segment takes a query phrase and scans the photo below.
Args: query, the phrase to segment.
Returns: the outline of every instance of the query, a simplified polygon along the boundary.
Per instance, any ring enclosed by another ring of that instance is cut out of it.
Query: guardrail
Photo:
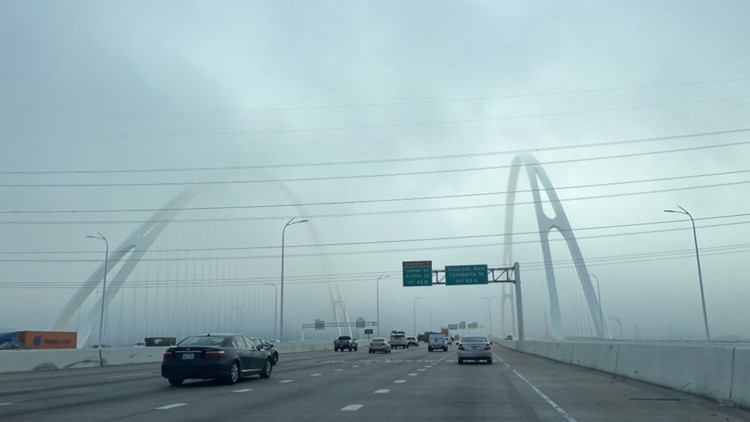
[[[98,349],[53,349],[27,350],[18,350],[0,351],[0,373],[40,371],[74,368],[85,368],[96,367],[100,365]],[[143,348],[108,348],[102,349],[102,359],[104,366],[110,366],[160,362],[167,347],[147,347]],[[333,349],[333,341],[315,341],[313,342],[295,342],[273,343],[280,353],[292,353]]]
[[[750,345],[712,344],[654,344],[621,342],[539,341],[508,341],[494,338],[495,343],[508,348],[566,363],[589,368],[702,396],[722,402],[733,403],[746,408],[750,408]]]

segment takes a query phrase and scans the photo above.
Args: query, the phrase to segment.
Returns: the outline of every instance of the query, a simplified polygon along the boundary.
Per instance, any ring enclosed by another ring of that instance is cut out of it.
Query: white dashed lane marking
[[[422,368],[416,370],[422,372],[425,371],[427,370],[423,368]]]
[[[357,368],[360,366],[358,365],[353,365],[352,368]]]
[[[284,380],[280,381],[280,383],[290,383],[295,381],[293,380]]]
[[[312,377],[322,376],[321,375],[323,374],[319,373],[315,373],[310,375]]]
[[[408,381],[404,379],[399,379],[401,380],[395,380],[394,383],[405,383]]]
[[[187,403],[174,403],[176,404],[172,404],[159,407],[155,408],[158,410],[166,410],[183,406],[187,405]]]
[[[248,388],[246,389],[242,389],[233,391],[233,393],[242,393],[246,392],[253,391],[253,389]]]
[[[380,389],[375,391],[374,390],[374,394],[384,394],[389,392],[391,390],[387,389]]]
[[[0,403],[0,407],[1,406],[11,405],[13,403],[7,402],[5,403]]]
[[[416,373],[409,373],[408,376],[415,376],[419,374]]]
[[[343,371],[343,369],[339,369],[341,368],[337,369],[334,369],[334,371],[339,372]]]
[[[352,404],[341,408],[341,411],[356,411],[363,407],[363,405],[361,404]]]

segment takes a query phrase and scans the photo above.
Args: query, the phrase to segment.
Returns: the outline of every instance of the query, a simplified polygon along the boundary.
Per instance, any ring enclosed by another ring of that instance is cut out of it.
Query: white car
[[[453,345],[453,339],[450,337],[445,337],[445,341],[447,345]]]
[[[493,362],[492,357],[491,343],[486,336],[465,336],[461,338],[458,347],[458,363],[462,364],[467,360],[471,360],[478,361],[483,360],[490,364]]]

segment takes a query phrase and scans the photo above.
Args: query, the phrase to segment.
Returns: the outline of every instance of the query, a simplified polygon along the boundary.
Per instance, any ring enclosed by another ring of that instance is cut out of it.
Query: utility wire
[[[516,154],[526,152],[543,152],[624,145],[665,141],[709,136],[724,135],[749,132],[750,128],[740,128],[725,130],[693,133],[676,135],[591,143],[511,150],[425,156],[338,161],[295,163],[284,163],[238,166],[190,167],[157,168],[137,169],[102,169],[80,170],[28,170],[18,171],[8,170],[0,171],[0,175],[30,175],[53,174],[112,174],[135,173],[180,172],[227,171],[284,168],[337,166],[372,164],[380,164],[440,160],[448,160]]]
[[[345,256],[369,254],[379,254],[413,252],[422,252],[432,250],[444,250],[503,246],[504,243],[492,242],[494,243],[468,244],[413,248],[369,250],[355,251],[287,254],[285,258],[303,258],[329,256]],[[268,255],[227,256],[195,257],[153,258],[142,258],[140,262],[164,262],[197,261],[233,260],[266,259],[278,259],[278,254]],[[577,240],[594,239],[671,232],[676,231],[693,230],[689,227],[675,228],[615,233],[577,237]],[[36,259],[9,258],[0,260],[0,262],[29,263],[92,263],[101,262],[101,259]],[[699,227],[702,229],[750,224],[750,220],[744,221],[706,225]],[[513,245],[539,243],[539,240],[529,240],[527,241],[513,241]]]
[[[109,135],[78,135],[35,137],[9,137],[0,139],[7,141],[15,140],[24,141],[57,140],[74,139],[81,140],[104,139],[127,139],[160,138],[222,136],[304,133],[383,129],[388,128],[423,127],[462,124],[478,123],[531,118],[565,116],[606,112],[671,107],[684,105],[701,104],[715,102],[736,101],[749,99],[750,96],[736,96],[732,97],[715,98],[699,100],[647,104],[643,105],[585,109],[568,111],[513,115],[482,118],[446,120],[382,124],[304,128],[268,129],[241,130],[233,131],[195,132],[183,132],[148,134]]]
[[[541,231],[524,231],[526,232],[495,233],[476,235],[447,236],[424,238],[393,239],[350,242],[286,245],[285,248],[289,249],[341,247],[422,242],[449,241],[494,238],[507,236],[511,237],[533,235],[539,235]],[[131,253],[164,253],[187,252],[204,252],[262,250],[275,250],[281,247],[277,245],[269,245],[265,246],[254,246],[232,247],[204,248],[153,249],[131,251]],[[557,230],[562,233],[567,232],[580,232],[596,230],[602,230],[682,223],[680,220],[669,220],[667,221],[659,221],[580,227],[568,230],[562,229]],[[0,251],[0,255],[37,255],[58,254],[62,255],[83,254],[100,254],[100,251]],[[750,216],[750,213],[735,214],[694,218],[697,222],[729,219]]]
[[[320,110],[331,109],[359,108],[442,103],[461,102],[468,102],[550,96],[608,92],[686,86],[749,81],[749,77],[728,79],[680,82],[620,87],[615,87],[569,90],[561,90],[537,93],[508,94],[493,96],[471,97],[440,99],[428,99],[397,101],[318,105],[266,107],[207,110],[175,111],[138,112],[130,113],[105,113],[94,115],[65,115],[43,116],[33,120],[46,119],[106,118],[119,118],[157,116],[244,113],[278,111]],[[0,121],[21,120],[31,120],[15,117],[2,117]]]
[[[137,224],[146,222],[157,223],[197,223],[251,221],[266,221],[284,219],[289,217],[282,215],[273,216],[247,217],[203,218],[164,220],[84,220],[80,221],[70,220],[24,220],[0,221],[0,225],[73,225],[77,224],[84,225],[107,224]],[[299,218],[314,219],[355,217],[417,213],[459,211],[473,210],[506,207],[505,203],[474,205],[448,207],[439,207],[416,209],[408,209],[344,213],[300,215]],[[561,202],[633,196],[660,193],[733,186],[749,184],[750,180],[703,185],[644,191],[565,198],[549,202]],[[534,201],[528,202],[518,202],[512,205],[518,206],[525,205],[535,205]]]
[[[29,184],[0,184],[0,188],[78,188],[101,187],[143,187],[166,186],[201,186],[239,184],[305,182],[335,180],[368,179],[390,177],[417,176],[440,174],[450,174],[466,172],[486,171],[513,168],[513,164],[505,165],[466,168],[390,173],[381,173],[358,175],[328,176],[300,178],[243,180],[210,181],[170,182],[139,182],[117,183],[71,183],[67,184],[53,183]],[[580,158],[550,161],[539,164],[544,166],[562,164],[637,157],[721,148],[748,145],[750,141],[737,142],[655,151]]]
[[[88,209],[66,210],[0,210],[0,214],[73,214],[96,213],[145,212],[172,211],[209,211],[297,207],[347,205],[381,203],[463,198],[482,197],[504,195],[511,193],[507,191],[497,191],[495,192],[487,192],[409,197],[353,200],[349,201],[334,201],[301,203],[225,206],[190,207],[176,208],[150,208],[128,209],[104,209],[94,210]],[[603,183],[555,187],[556,191],[587,188],[605,187],[634,184],[691,179],[696,178],[732,175],[750,173],[750,169],[729,171],[647,179],[607,182]],[[516,194],[538,192],[544,189],[525,189],[515,191]]]

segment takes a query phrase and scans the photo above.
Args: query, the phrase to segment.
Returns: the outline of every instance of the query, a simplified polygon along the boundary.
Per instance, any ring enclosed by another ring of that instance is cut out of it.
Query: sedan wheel
[[[226,378],[226,382],[229,384],[234,384],[239,381],[240,375],[240,369],[239,365],[236,361],[234,362],[233,362],[229,370],[229,372]]]
[[[168,380],[171,386],[177,386],[182,385],[182,384],[184,380],[179,378],[169,378]]]
[[[269,378],[271,375],[271,371],[272,373],[273,366],[270,359],[267,359],[263,369],[259,376],[262,378]]]

